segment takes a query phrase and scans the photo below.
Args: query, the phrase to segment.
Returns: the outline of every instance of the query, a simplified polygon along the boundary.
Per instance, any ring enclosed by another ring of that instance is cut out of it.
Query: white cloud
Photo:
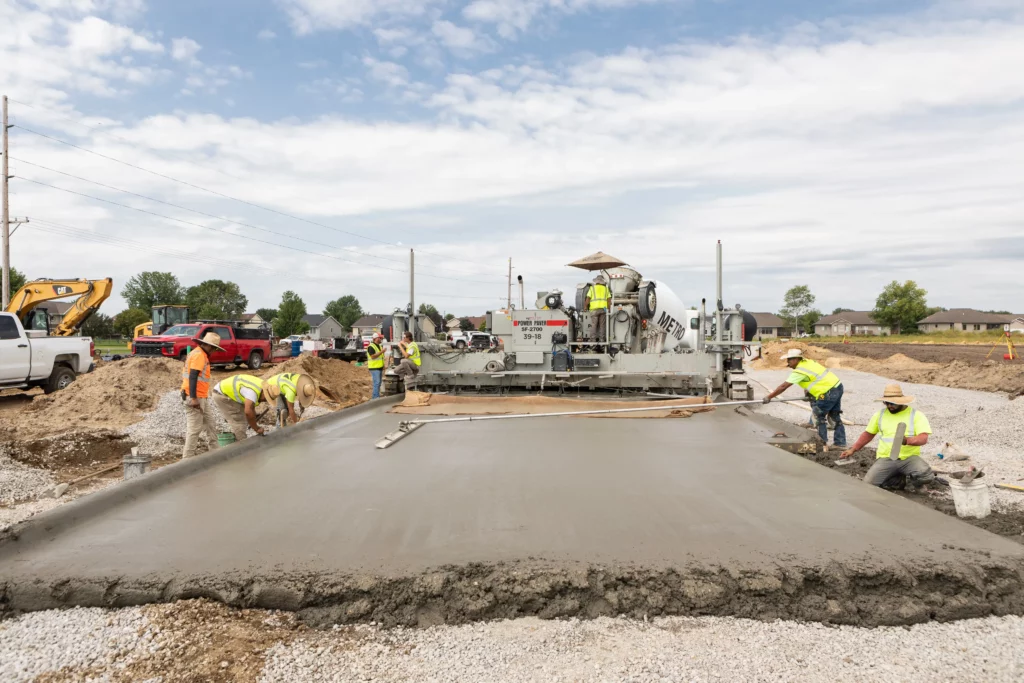
[[[493,50],[494,46],[493,42],[485,36],[478,36],[472,29],[458,26],[451,22],[439,19],[432,24],[432,34],[439,39],[444,46],[453,51],[468,53]]]
[[[663,2],[678,2],[682,0],[473,0],[462,11],[463,16],[468,20],[496,25],[500,36],[513,39],[519,32],[525,31],[536,18],[545,13],[573,14],[590,10],[624,8],[636,5]]]
[[[187,37],[177,38],[172,40],[171,55],[174,60],[179,61],[192,63],[197,61],[196,56],[202,48],[199,43]]]
[[[269,29],[262,29],[257,35],[258,40],[272,40],[276,38],[277,34],[273,31]]]
[[[444,6],[447,0],[277,0],[288,14],[295,32],[301,35],[328,29],[346,29],[354,26],[365,25],[387,18],[403,18],[421,16],[431,8]]]
[[[97,16],[88,16],[68,26],[67,33],[68,47],[73,52],[87,57],[108,55],[128,50],[140,52],[159,53],[164,52],[164,47],[137,33],[129,27],[113,24]]]
[[[368,56],[363,58],[363,64],[368,69],[368,73],[371,79],[378,81],[392,87],[401,87],[409,84],[409,75],[407,69],[398,63],[379,60]]]

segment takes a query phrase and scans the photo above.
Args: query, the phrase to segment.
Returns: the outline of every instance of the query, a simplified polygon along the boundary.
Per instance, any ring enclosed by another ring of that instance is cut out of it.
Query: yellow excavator
[[[133,338],[137,339],[141,336],[148,336],[159,335],[175,325],[188,323],[190,311],[188,306],[182,305],[157,305],[152,306],[152,319],[135,327]]]
[[[5,312],[14,313],[21,321],[26,330],[46,331],[50,336],[70,336],[75,334],[79,329],[111,294],[113,283],[111,278],[97,280],[88,280],[84,279],[54,280],[44,279],[28,282],[12,296]],[[39,305],[49,301],[68,298],[73,296],[78,296],[64,315],[60,324],[54,329],[50,329],[48,311]]]

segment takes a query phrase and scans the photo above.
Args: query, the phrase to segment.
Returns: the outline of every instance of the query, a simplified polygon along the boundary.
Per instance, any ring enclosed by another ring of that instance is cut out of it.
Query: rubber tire
[[[654,282],[648,282],[639,289],[638,311],[641,318],[645,320],[652,319],[657,308],[657,296]],[[651,305],[653,298],[653,308]]]
[[[76,375],[73,370],[64,365],[56,365],[43,388],[45,394],[50,394],[65,388],[76,380]]]
[[[261,351],[256,350],[251,352],[246,363],[247,367],[252,370],[258,370],[263,364],[263,355]]]
[[[456,348],[460,350],[466,348],[466,342],[462,340],[460,340],[456,342]]]

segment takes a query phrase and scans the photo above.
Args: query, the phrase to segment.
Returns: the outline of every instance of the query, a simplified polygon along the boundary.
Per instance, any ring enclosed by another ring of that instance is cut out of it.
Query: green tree
[[[113,337],[115,333],[114,321],[111,317],[99,312],[94,312],[82,326],[81,330],[83,335],[99,339]]]
[[[481,321],[477,331],[486,332],[487,330],[486,318]]]
[[[460,329],[462,331],[469,331],[473,330],[473,326],[471,322],[468,317],[463,317],[459,319]]]
[[[11,267],[9,271],[10,279],[10,283],[9,292],[12,297],[27,281],[26,276],[15,268]]]
[[[446,313],[444,317],[444,321],[447,322],[452,320],[456,318],[455,317],[454,315],[450,313]]]
[[[189,306],[191,315],[196,319],[211,320],[211,319],[226,320],[238,319],[245,311],[249,301],[241,292],[239,286],[235,283],[214,279],[205,281],[195,286],[188,288],[184,302]]]
[[[918,286],[915,281],[909,280],[901,284],[895,280],[886,286],[876,300],[872,316],[879,324],[890,327],[893,333],[912,333],[917,331],[917,323],[929,315],[932,311],[928,308],[926,299],[927,291]]]
[[[137,309],[146,311],[148,321],[153,304],[167,304],[176,305],[185,303],[186,292],[176,277],[172,273],[166,272],[146,271],[132,277],[125,284],[121,292],[130,309]]]
[[[442,330],[445,320],[435,306],[423,302],[418,308],[418,313],[426,316],[434,323],[435,329]]]
[[[113,321],[113,327],[115,332],[120,335],[131,338],[133,336],[135,327],[150,320],[151,316],[151,311],[137,308],[129,308],[114,316]]]
[[[350,332],[352,325],[364,315],[364,313],[358,300],[354,295],[345,295],[328,303],[323,312],[324,315],[334,317],[339,323],[346,334]]]
[[[256,314],[263,320],[268,323],[272,323],[274,319],[279,315],[277,309],[265,308],[260,308],[256,310]]]
[[[810,334],[814,334],[814,325],[822,318],[822,313],[817,309],[812,308],[801,316],[799,320],[799,328]]]
[[[851,312],[854,310],[853,309],[838,307],[832,311],[832,315],[836,315],[845,312]]]
[[[808,285],[798,285],[789,289],[784,296],[784,305],[778,315],[792,324],[795,331],[807,330],[803,326],[805,316],[814,311],[813,306],[816,297],[810,292]]]
[[[278,337],[286,337],[296,334],[303,334],[309,330],[309,325],[302,318],[306,315],[307,311],[304,301],[293,291],[286,291],[282,296],[281,304],[278,308],[278,315],[273,322],[274,334]]]

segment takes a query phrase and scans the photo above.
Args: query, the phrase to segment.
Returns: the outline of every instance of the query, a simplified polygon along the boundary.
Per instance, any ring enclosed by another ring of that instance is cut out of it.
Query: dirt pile
[[[785,369],[787,365],[780,356],[790,349],[799,349],[810,359],[824,364],[834,353],[819,347],[796,341],[788,342],[767,342],[763,344],[760,359],[752,361],[751,366],[756,369],[774,370]]]
[[[309,375],[317,382],[318,386],[328,391],[318,397],[318,404],[325,403],[336,410],[368,401],[372,394],[372,382],[368,371],[362,367],[357,367],[345,361],[303,355],[281,364],[270,366],[262,373],[263,378],[282,373],[301,373]]]

